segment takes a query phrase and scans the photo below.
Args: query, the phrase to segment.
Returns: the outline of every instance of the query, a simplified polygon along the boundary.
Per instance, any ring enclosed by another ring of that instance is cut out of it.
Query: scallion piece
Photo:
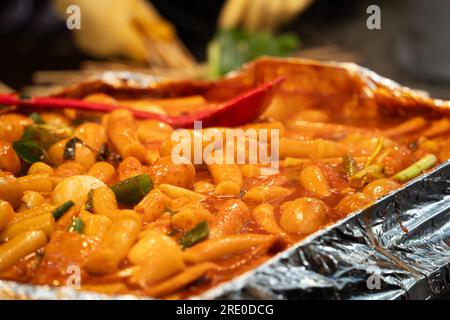
[[[204,222],[201,222],[183,236],[180,241],[181,246],[185,249],[190,247],[205,239],[209,236],[209,230],[207,222],[203,221]]]
[[[54,210],[52,213],[55,220],[59,220],[69,209],[75,205],[76,204],[72,201],[70,200],[66,202],[65,202]]]
[[[359,188],[363,187],[366,183],[368,183],[372,180],[383,177],[382,173],[383,169],[382,165],[378,164],[372,164],[355,173],[354,175],[349,178],[349,184],[350,186],[355,188]]]
[[[410,180],[416,177],[422,173],[424,171],[429,169],[434,166],[437,162],[438,160],[436,156],[431,154],[425,156],[415,163],[409,167],[399,172],[391,178],[393,179],[401,182],[405,182]]]
[[[63,134],[58,132],[59,129],[55,128],[51,126],[44,125],[34,125],[26,127],[22,136],[20,140],[23,141],[31,141],[37,143],[41,148],[45,149],[49,148],[57,142],[61,140],[65,137]]]
[[[76,232],[82,234],[84,230],[84,223],[81,218],[77,217],[74,217],[68,229],[69,232]]]
[[[357,169],[357,165],[354,159],[351,154],[345,154],[342,159],[345,170],[348,177],[351,177],[356,174],[358,167]]]
[[[48,162],[45,150],[52,146],[53,144],[62,139],[62,135],[56,131],[50,130],[50,127],[45,125],[33,125],[25,128],[22,136],[20,140],[14,142],[13,147],[19,157],[26,162],[30,164],[34,163],[39,161]]]
[[[377,164],[373,164],[371,165],[370,165],[361,170],[352,176],[351,179],[361,179],[365,176],[369,174],[378,174],[382,172],[383,168],[381,165]]]
[[[37,162],[42,161],[46,158],[44,151],[40,145],[32,141],[19,140],[13,143],[13,148],[19,157],[26,162],[31,164]]]
[[[379,154],[383,148],[384,144],[384,138],[382,137],[381,136],[378,140],[374,150],[367,160],[364,166],[364,167],[368,167],[374,160]]]
[[[136,204],[140,202],[145,196],[149,192],[153,189],[153,183],[149,175],[145,174],[135,176],[120,182],[111,187],[111,188],[115,194],[116,198],[119,203],[130,204]]]

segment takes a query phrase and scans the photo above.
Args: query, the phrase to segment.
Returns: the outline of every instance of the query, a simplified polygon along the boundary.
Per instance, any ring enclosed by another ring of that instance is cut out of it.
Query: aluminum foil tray
[[[287,250],[277,255],[262,265],[232,280],[209,290],[193,299],[429,299],[450,290],[450,160],[428,173],[418,177],[401,188],[381,199],[367,209],[357,212],[334,224],[311,235]],[[286,60],[262,59],[247,67],[237,78],[224,79],[224,83],[231,82],[235,85],[237,80],[247,84],[254,76],[261,79],[288,72],[295,82],[297,76],[312,76],[320,72],[320,81],[330,81],[334,86],[327,86],[335,94],[356,84],[362,84],[361,93],[348,97],[357,99],[362,106],[373,98],[385,104],[403,107],[418,107],[426,105],[444,112],[450,111],[450,102],[430,99],[424,95],[403,87],[368,70],[352,64],[319,64],[297,60]],[[144,299],[128,295],[116,296],[76,291],[69,288],[55,288],[44,286],[36,286],[0,280],[0,299]],[[159,93],[165,93],[165,86],[158,90],[158,79],[130,73],[106,73],[102,79],[70,88],[63,92],[63,96],[73,96],[105,85],[115,90],[124,89],[128,92],[147,91],[155,85]],[[339,80],[347,79],[344,87],[337,87],[334,76],[337,71]],[[197,84],[192,88],[202,90],[211,84]],[[312,85],[311,90],[323,90]],[[185,84],[181,83],[177,88],[181,90]]]
[[[379,200],[369,208],[353,214],[331,226],[312,235],[253,270],[193,298],[198,299],[430,299],[450,289],[450,160],[428,173],[420,176],[395,192]],[[0,280],[0,299],[142,299],[131,295],[111,296],[87,292],[82,292],[67,288],[55,288],[44,286],[36,286]]]

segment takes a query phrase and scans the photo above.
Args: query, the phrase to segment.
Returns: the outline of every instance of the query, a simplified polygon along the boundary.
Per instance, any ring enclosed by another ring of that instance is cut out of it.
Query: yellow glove
[[[249,31],[272,31],[295,18],[301,12],[307,8],[314,0],[227,0],[221,12],[219,20],[219,26],[223,28],[228,28],[241,27]]]
[[[73,30],[77,46],[87,54],[99,57],[121,56],[139,61],[159,62],[160,65],[180,64],[185,63],[190,59],[182,47],[177,42],[175,31],[169,23],[162,19],[153,7],[144,0],[54,0],[55,9],[62,17],[67,17],[66,9],[70,5],[79,5],[81,13],[81,30]],[[158,51],[170,50],[169,58],[167,52]]]

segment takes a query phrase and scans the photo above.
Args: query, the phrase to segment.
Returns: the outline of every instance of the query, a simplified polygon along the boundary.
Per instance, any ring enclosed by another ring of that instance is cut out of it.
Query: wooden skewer
[[[117,61],[110,62],[96,61],[86,61],[81,63],[81,70],[38,71],[33,74],[33,83],[41,87],[45,85],[68,85],[85,80],[90,77],[93,77],[101,74],[106,71],[130,71],[157,76],[163,78],[178,80],[183,79],[205,79],[208,73],[208,66],[205,64],[197,64],[190,66],[177,68],[155,67],[149,68],[139,64]]]
[[[32,78],[32,82],[39,85],[50,84],[58,84],[62,85],[66,84],[70,84],[81,81],[98,73],[98,71],[90,70],[70,70],[56,71],[50,70],[52,71],[38,71],[33,74]]]
[[[21,92],[23,95],[32,96],[45,96],[49,95],[54,94],[60,91],[64,88],[64,86],[58,85],[39,85],[37,86],[34,85],[30,86],[26,86],[22,88],[21,87]]]
[[[292,54],[292,56],[310,59],[313,59],[325,61],[327,60],[345,62],[356,62],[361,61],[361,56],[359,52],[355,51],[342,51],[339,47],[332,45],[324,46],[300,50]]]
[[[147,49],[148,48],[147,52],[147,56],[148,62],[150,66],[165,66],[166,64],[163,57],[162,58],[159,52],[160,50],[157,46],[153,41],[145,41],[145,45]]]
[[[182,45],[180,40],[176,35],[169,39],[155,39],[149,31],[137,25],[137,28],[141,28],[141,35],[145,45],[148,49],[147,53],[149,65],[152,67],[156,66],[163,67],[174,68],[191,66],[196,64],[195,59],[188,52],[186,48]],[[162,19],[159,13],[151,4],[146,4],[146,7],[156,22]]]

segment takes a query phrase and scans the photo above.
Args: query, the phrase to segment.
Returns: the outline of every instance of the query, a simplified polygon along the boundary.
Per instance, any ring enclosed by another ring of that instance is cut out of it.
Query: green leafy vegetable
[[[228,29],[226,30],[219,30],[213,41],[209,44],[208,51],[208,59],[211,77],[217,77],[235,69],[239,67],[243,64],[258,57],[265,55],[278,56],[286,56],[293,51],[299,48],[299,41],[296,35],[292,34],[283,34],[275,36],[268,32],[252,32],[236,29]]]
[[[135,176],[120,182],[111,187],[115,195],[118,202],[128,204],[137,204],[143,199],[145,195],[153,189],[153,183],[149,175],[145,174]]]
[[[40,145],[32,141],[21,140],[13,142],[13,147],[18,156],[24,161],[28,163],[33,163],[41,161],[45,161],[46,157],[45,152]]]
[[[57,142],[64,138],[60,134],[55,131],[53,131],[48,127],[44,125],[32,125],[34,126],[29,126],[25,128],[24,132],[21,138],[22,141],[32,141],[40,145],[43,149],[47,149]]]
[[[64,161],[65,160],[75,160],[76,152],[76,144],[79,143],[83,144],[83,141],[76,137],[75,137],[71,139],[65,144],[63,156]]]
[[[84,230],[84,223],[81,218],[75,217],[74,218],[73,216],[72,221],[68,229],[69,232],[76,232],[81,234]]]
[[[53,216],[56,221],[60,219],[67,211],[75,205],[75,203],[74,202],[69,200],[58,207],[52,212]]]
[[[422,172],[431,168],[436,164],[438,160],[436,156],[431,154],[425,156],[415,163],[409,167],[401,171],[392,177],[392,179],[402,182],[405,182],[410,180],[416,177],[422,173]]]
[[[58,128],[46,125],[33,125],[25,128],[24,132],[20,140],[14,142],[13,147],[19,157],[27,163],[34,163],[39,161],[48,162],[48,159],[45,150],[47,149],[57,142],[64,138],[67,132],[62,128]]]
[[[197,225],[192,229],[189,231],[181,238],[180,243],[183,248],[184,249],[188,248],[200,242],[205,239],[209,236],[209,230],[207,222],[203,221]]]

